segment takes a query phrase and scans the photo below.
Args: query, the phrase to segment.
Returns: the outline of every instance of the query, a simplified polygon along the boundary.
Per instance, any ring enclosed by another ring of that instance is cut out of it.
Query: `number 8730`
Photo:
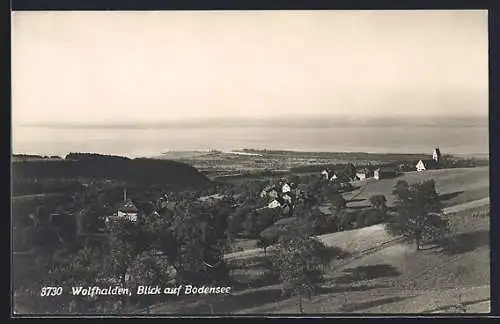
[[[61,287],[42,287],[41,290],[40,295],[43,297],[55,296],[59,296],[62,294],[63,290],[63,288]]]

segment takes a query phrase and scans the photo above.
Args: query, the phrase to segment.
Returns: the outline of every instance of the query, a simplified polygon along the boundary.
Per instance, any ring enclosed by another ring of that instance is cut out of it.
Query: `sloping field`
[[[304,302],[304,311],[311,313],[404,313],[489,312],[490,291],[489,218],[474,219],[470,217],[471,211],[464,211],[452,217],[459,218],[450,243],[428,248],[417,252],[412,245],[396,244],[353,261],[329,273],[323,289],[324,293],[313,298],[311,302]],[[298,313],[297,299],[287,299],[241,311],[237,313]]]
[[[373,195],[381,194],[386,196],[388,206],[393,205],[394,199],[392,192],[397,181],[402,180],[406,181],[410,184],[432,179],[436,181],[436,188],[438,192],[443,198],[443,202],[446,206],[450,206],[489,197],[489,167],[478,167],[476,168],[464,168],[433,170],[429,170],[422,172],[409,172],[392,179],[383,179],[378,181],[371,179],[367,180],[361,189],[352,192],[343,196],[347,199],[356,196],[356,201],[349,203],[349,207],[356,206],[361,206],[369,204],[368,199]]]
[[[474,216],[474,210],[463,210],[451,215],[455,220],[450,238],[435,246],[427,246],[424,250],[416,251],[413,245],[398,243],[389,245],[327,271],[321,291],[309,301],[303,301],[304,313],[431,313],[464,312],[470,313],[489,312],[490,293],[489,216]],[[285,314],[298,313],[297,298],[280,298],[280,285],[270,283],[262,287],[242,290],[226,296],[214,296],[174,302],[156,307],[150,311],[157,314],[173,313],[256,314]],[[326,235],[320,237],[329,245],[343,247],[352,252],[366,250],[384,242],[387,238],[380,224],[368,228]]]

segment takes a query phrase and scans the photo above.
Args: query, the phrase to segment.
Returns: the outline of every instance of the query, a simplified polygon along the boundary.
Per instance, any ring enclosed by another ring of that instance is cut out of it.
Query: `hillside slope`
[[[144,185],[161,184],[168,184],[173,187],[178,188],[197,188],[210,182],[209,179],[195,168],[183,163],[172,161],[141,158],[137,159],[131,159],[120,157],[114,157],[94,155],[90,157],[47,161],[40,160],[12,163],[12,173],[14,192],[16,181],[27,179],[75,179],[79,178],[90,179],[105,179],[122,181]]]
[[[361,189],[345,195],[346,200],[356,196],[356,201],[349,204],[350,207],[355,206],[360,206],[369,204],[368,200],[371,196],[380,194],[385,195],[389,206],[394,204],[394,198],[392,191],[396,183],[401,180],[406,181],[410,184],[432,179],[436,181],[436,188],[438,192],[442,197],[445,206],[450,206],[489,197],[490,186],[489,185],[489,167],[477,167],[475,168],[463,168],[432,170],[428,170],[424,172],[408,172],[398,177],[390,179],[384,179],[377,181],[371,179],[363,183]]]

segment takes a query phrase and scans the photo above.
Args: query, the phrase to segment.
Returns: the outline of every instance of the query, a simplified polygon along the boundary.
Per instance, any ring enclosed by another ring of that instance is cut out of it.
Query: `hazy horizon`
[[[138,122],[40,122],[22,123],[16,126],[22,127],[73,128],[94,128],[98,129],[115,128],[160,128],[171,127],[178,128],[201,127],[288,127],[293,128],[308,127],[349,127],[354,126],[381,127],[394,126],[392,127],[407,126],[427,126],[434,127],[438,126],[449,127],[480,127],[489,125],[489,120],[488,116],[479,116],[475,115],[467,116],[393,116],[386,117],[337,115],[337,116],[328,115],[304,116],[291,116],[253,117],[218,118],[195,118],[187,120],[171,120]]]
[[[335,125],[335,120],[361,120],[395,116],[401,119],[444,119],[455,116],[488,120],[488,40],[487,11],[474,10],[412,11],[232,11],[96,12],[12,12],[12,119],[14,127],[25,124],[82,125],[121,125],[174,124],[180,121],[198,123],[213,120],[240,120],[300,118],[329,118]]]

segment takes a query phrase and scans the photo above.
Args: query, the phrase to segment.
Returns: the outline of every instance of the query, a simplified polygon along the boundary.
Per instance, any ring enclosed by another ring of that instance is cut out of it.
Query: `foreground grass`
[[[360,258],[339,267],[332,267],[326,271],[325,280],[318,295],[313,297],[311,301],[304,303],[304,312],[309,313],[416,313],[449,311],[460,302],[467,312],[488,311],[490,274],[489,269],[489,216],[485,213],[477,213],[478,210],[485,211],[485,208],[463,211],[450,215],[454,220],[451,238],[428,246],[423,251],[415,251],[414,245],[396,244]],[[267,272],[264,257],[241,260],[238,269],[233,270],[233,274],[238,283],[233,294],[226,296],[200,297],[177,301],[152,309],[151,313],[216,314],[257,314],[298,313],[297,298],[281,298],[280,287],[276,279]],[[367,243],[374,235],[373,229],[364,231]],[[358,250],[363,247],[344,243],[353,250]],[[363,232],[359,230],[353,241],[359,241]]]

